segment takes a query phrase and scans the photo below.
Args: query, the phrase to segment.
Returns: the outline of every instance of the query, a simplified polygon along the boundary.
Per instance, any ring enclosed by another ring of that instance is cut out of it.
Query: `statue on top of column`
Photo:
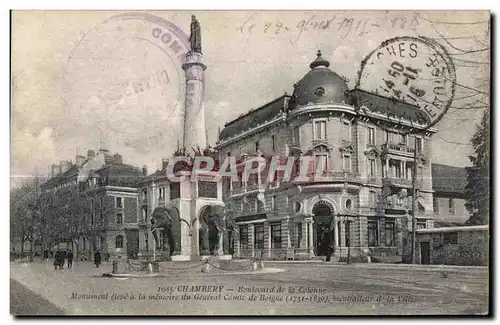
[[[198,21],[195,16],[196,15],[192,15],[191,29],[190,40],[191,48],[191,52],[202,53],[201,44],[201,30],[200,25]]]

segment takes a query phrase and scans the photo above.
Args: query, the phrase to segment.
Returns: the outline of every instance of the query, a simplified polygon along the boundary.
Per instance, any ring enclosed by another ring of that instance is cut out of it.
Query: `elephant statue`
[[[233,230],[233,226],[228,223],[226,207],[221,205],[209,205],[204,208],[200,214],[200,227],[199,231],[200,245],[200,251],[201,255],[216,254],[222,250],[227,254],[229,250],[228,243],[228,232]],[[221,237],[224,237],[224,247],[220,247]]]
[[[185,220],[180,218],[178,211],[175,207],[158,207],[153,211],[152,215],[151,224],[151,228],[152,234],[155,240],[156,250],[167,251],[167,242],[169,247],[168,252],[171,257],[174,252],[176,247],[176,243],[173,232],[173,226],[174,222],[185,222],[189,227],[189,223]],[[160,241],[156,229],[163,229],[163,240]]]

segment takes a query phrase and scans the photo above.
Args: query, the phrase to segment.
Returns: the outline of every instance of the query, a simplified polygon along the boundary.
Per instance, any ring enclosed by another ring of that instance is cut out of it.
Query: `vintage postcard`
[[[489,287],[490,209],[490,11],[194,11],[16,11],[11,12],[10,308],[13,315],[486,315],[491,312]]]

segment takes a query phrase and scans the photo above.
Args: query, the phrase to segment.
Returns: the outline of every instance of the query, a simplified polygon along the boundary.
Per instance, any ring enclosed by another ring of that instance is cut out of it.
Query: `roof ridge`
[[[226,127],[246,117],[259,110],[269,106],[269,105],[273,104],[286,97],[292,97],[286,93],[276,98],[275,99],[260,106],[256,108],[250,110],[246,113],[231,121],[226,123],[224,126],[225,127]]]

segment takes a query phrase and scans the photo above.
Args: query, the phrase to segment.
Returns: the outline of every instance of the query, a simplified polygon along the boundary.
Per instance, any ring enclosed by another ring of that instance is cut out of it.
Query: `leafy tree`
[[[37,199],[39,192],[39,183],[36,178],[24,183],[18,187],[11,190],[10,195],[10,234],[12,243],[21,243],[21,253],[24,253],[24,245],[27,241],[35,245],[36,233],[35,235],[36,225],[36,220],[37,216],[36,209]]]
[[[489,209],[490,191],[489,193],[490,182],[489,178],[490,164],[489,158],[490,154],[490,116],[489,111],[485,111],[481,122],[471,140],[474,150],[474,155],[468,157],[474,166],[466,168],[468,174],[467,179],[468,183],[465,188],[466,198],[466,207],[471,214],[471,216],[467,222],[469,224],[475,225],[488,224],[489,220]]]

